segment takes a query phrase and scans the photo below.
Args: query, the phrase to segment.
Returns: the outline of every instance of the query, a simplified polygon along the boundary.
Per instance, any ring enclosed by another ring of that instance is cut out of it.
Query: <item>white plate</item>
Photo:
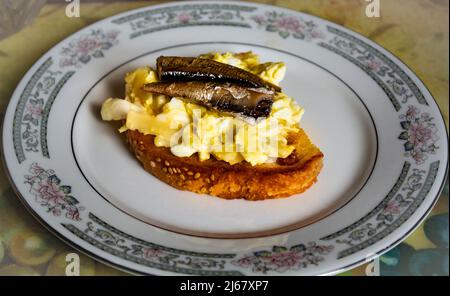
[[[394,246],[413,230],[432,208],[445,180],[448,158],[446,129],[437,105],[423,83],[403,64],[389,52],[361,36],[337,25],[309,15],[275,7],[250,3],[192,1],[188,3],[162,5],[130,11],[98,22],[72,35],[45,54],[28,72],[18,86],[7,109],[3,129],[3,147],[6,166],[19,196],[34,215],[60,237],[81,250],[103,261],[136,273],[161,274],[254,274],[332,274],[360,264]],[[286,79],[281,83],[285,92],[296,99],[306,110],[301,125],[325,154],[324,167],[316,184],[303,194],[284,199],[255,202],[240,200],[229,201],[174,189],[145,172],[128,150],[112,124],[101,121],[98,108],[106,97],[123,97],[123,78],[125,73],[139,66],[152,65],[159,55],[191,56],[211,51],[244,51],[251,50],[260,55],[263,61],[284,61],[287,66]]]

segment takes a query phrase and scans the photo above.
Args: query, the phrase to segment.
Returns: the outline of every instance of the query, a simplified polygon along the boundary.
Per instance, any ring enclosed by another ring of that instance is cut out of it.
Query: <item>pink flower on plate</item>
[[[420,109],[414,106],[409,106],[408,109],[404,115],[400,115],[399,118],[403,120],[401,123],[403,130],[399,136],[399,139],[406,141],[404,145],[406,154],[413,157],[417,164],[421,164],[428,158],[426,154],[434,154],[439,147],[435,145],[439,138],[437,135],[437,129],[430,114],[425,112],[421,113]]]
[[[247,256],[238,260],[231,262],[235,265],[243,267],[248,267],[252,265],[255,258],[254,256]]]
[[[144,248],[143,250],[143,254],[145,258],[155,258],[164,256],[164,252],[162,250],[155,248]]]
[[[267,261],[270,265],[274,266],[274,269],[280,272],[281,272],[298,267],[303,257],[301,253],[299,252],[290,251],[286,252],[274,253],[270,256],[260,258],[264,261]]]
[[[28,113],[32,115],[34,118],[38,118],[42,116],[43,112],[42,104],[38,104],[40,103],[36,104],[29,104],[27,105],[27,109]]]
[[[325,37],[323,33],[324,32],[316,31],[312,31],[311,33],[311,37],[314,38],[323,38]]]
[[[82,36],[76,43],[74,48],[76,52],[82,55],[87,55],[93,51],[101,47],[101,43],[96,39],[88,36]]]
[[[62,58],[64,59],[61,59],[59,65],[61,66],[59,67],[63,67],[72,66],[76,64],[77,63],[73,60],[75,59],[66,58]]]
[[[258,24],[264,24],[266,21],[265,17],[261,15],[255,15],[257,16],[253,16],[252,19]]]
[[[29,192],[35,196],[35,200],[42,206],[46,207],[49,213],[51,213],[55,216],[60,216],[63,212],[67,218],[77,221],[81,220],[80,213],[85,208],[81,206],[77,206],[78,200],[74,197],[69,195],[71,192],[71,187],[66,185],[60,185],[61,181],[52,169],[46,170],[36,163],[32,163],[29,169],[30,175],[25,175],[25,183],[30,185]]]
[[[78,221],[80,220],[80,215],[79,210],[76,206],[70,205],[66,205],[66,217],[73,220]],[[81,208],[80,210],[82,210]]]
[[[423,145],[428,143],[428,142],[433,140],[433,130],[424,122],[418,121],[420,122],[412,122],[409,131],[409,140],[414,146],[418,146]]]
[[[303,26],[302,25],[299,20],[293,17],[284,17],[277,19],[277,20],[275,24],[279,29],[284,29],[288,31],[297,32],[301,30]]]
[[[380,63],[382,62],[380,62],[375,59],[371,59],[366,62],[366,66],[371,70],[374,71],[378,71],[380,68],[382,64]]]
[[[396,201],[391,201],[385,206],[384,211],[385,213],[394,214],[399,214],[400,212],[400,208]]]
[[[406,120],[412,121],[413,120],[420,114],[420,110],[414,106],[409,106],[407,112],[406,111],[405,116]]]
[[[65,195],[60,189],[58,185],[53,183],[48,179],[40,181],[40,188],[38,189],[39,195],[40,198],[50,204],[55,205],[62,205],[66,202],[65,201],[64,199]]]
[[[187,23],[191,20],[191,16],[187,13],[183,12],[182,13],[178,15],[178,21],[181,23]]]

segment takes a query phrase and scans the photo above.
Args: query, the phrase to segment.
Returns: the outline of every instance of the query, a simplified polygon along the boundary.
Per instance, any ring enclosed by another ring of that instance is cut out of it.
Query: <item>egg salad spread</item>
[[[109,98],[102,105],[101,114],[103,120],[125,120],[124,124],[118,131],[136,130],[146,135],[155,135],[154,144],[158,147],[169,147],[172,153],[179,157],[189,157],[196,153],[201,161],[208,159],[212,156],[217,159],[233,164],[245,161],[253,165],[271,162],[279,158],[285,158],[293,152],[294,147],[288,144],[287,137],[288,133],[299,131],[299,123],[304,111],[293,99],[281,92],[276,92],[269,116],[253,121],[208,109],[203,106],[186,101],[178,97],[173,97],[147,92],[142,89],[145,84],[159,81],[156,71],[149,67],[141,67],[127,74],[125,78],[125,99]],[[198,56],[204,59],[209,59],[234,66],[250,72],[275,85],[279,85],[285,74],[286,66],[281,62],[260,63],[258,55],[251,52],[237,53],[214,53]]]

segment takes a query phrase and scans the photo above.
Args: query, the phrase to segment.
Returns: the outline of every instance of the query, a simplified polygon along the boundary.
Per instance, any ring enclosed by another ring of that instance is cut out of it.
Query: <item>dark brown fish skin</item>
[[[274,96],[274,92],[263,88],[255,89],[249,88],[239,85],[227,83],[192,81],[187,82],[181,81],[176,82],[155,82],[144,85],[143,90],[149,92],[166,95],[172,97],[180,97],[189,102],[195,103],[218,111],[257,118],[260,117],[266,117],[270,114]]]
[[[203,81],[226,82],[241,84],[242,85],[256,88],[263,87],[277,91],[281,91],[280,87],[269,82],[252,73],[233,66],[208,59],[188,57],[161,56],[157,58],[157,71],[161,81]]]

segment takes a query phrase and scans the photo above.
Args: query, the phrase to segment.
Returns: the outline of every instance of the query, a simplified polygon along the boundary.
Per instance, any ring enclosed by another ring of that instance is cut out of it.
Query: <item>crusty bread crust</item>
[[[242,162],[234,165],[212,158],[201,162],[196,154],[190,157],[178,157],[172,154],[169,148],[155,146],[153,136],[130,130],[126,132],[126,137],[132,151],[143,165],[144,169],[166,183],[178,189],[207,194],[227,199],[235,199],[260,200],[284,197],[303,192],[315,183],[323,165],[323,154],[316,146],[312,144],[305,132],[301,128],[298,133],[288,135],[288,142],[296,147],[293,153],[288,157],[284,159],[279,158],[276,163],[253,166],[246,162]]]

